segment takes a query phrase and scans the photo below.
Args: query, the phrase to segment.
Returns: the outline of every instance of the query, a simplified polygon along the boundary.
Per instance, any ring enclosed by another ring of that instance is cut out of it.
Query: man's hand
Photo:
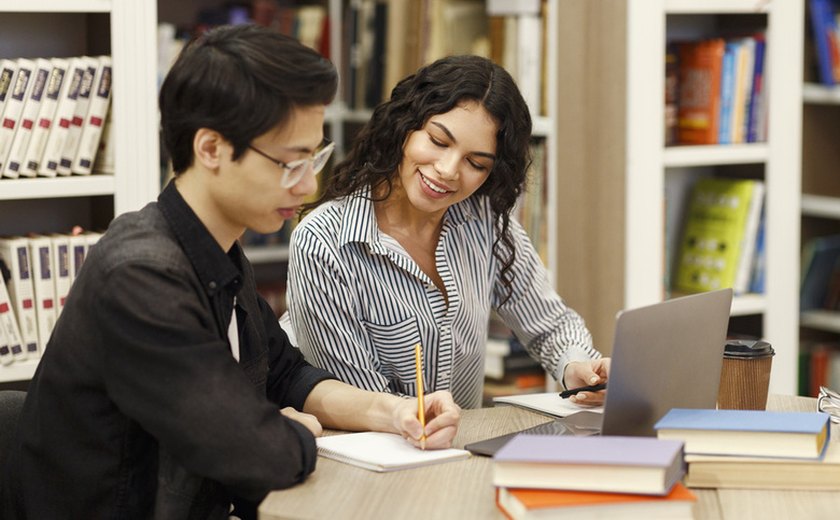
[[[279,411],[284,416],[300,423],[310,430],[315,437],[321,436],[323,432],[323,428],[318,419],[313,415],[298,411],[291,407],[285,407]]]

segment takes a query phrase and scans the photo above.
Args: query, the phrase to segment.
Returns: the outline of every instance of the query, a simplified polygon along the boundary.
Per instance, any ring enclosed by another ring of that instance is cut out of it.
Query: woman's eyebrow
[[[453,143],[457,143],[457,140],[454,135],[450,132],[448,128],[441,123],[433,121],[429,122],[434,125],[444,132]],[[495,161],[497,157],[492,153],[477,151],[471,152],[471,153],[478,156],[485,157],[491,159]]]

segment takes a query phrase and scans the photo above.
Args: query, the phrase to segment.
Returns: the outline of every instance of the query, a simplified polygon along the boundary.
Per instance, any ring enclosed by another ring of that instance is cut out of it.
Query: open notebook
[[[466,459],[471,455],[468,451],[460,449],[422,450],[416,448],[400,436],[396,434],[377,432],[360,432],[316,438],[319,455],[352,465],[379,472],[387,472],[418,467],[445,462]]]

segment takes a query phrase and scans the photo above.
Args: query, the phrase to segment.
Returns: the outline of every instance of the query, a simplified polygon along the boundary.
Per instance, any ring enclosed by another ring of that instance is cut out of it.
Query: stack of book
[[[586,437],[520,434],[516,436],[497,452],[493,460],[497,507],[510,518],[692,518],[695,496],[680,483],[684,473],[683,442],[640,437],[598,436]]]
[[[111,56],[65,58],[0,60],[0,174],[0,178],[10,178],[80,174],[87,175],[92,173],[99,152],[111,97]]]
[[[823,413],[775,412],[748,410],[701,410],[673,409],[654,426],[660,439],[684,441],[687,469],[685,484],[690,487],[715,488],[792,489],[840,490],[840,447],[837,442],[831,443],[829,415]]]
[[[90,232],[73,235],[60,234],[7,237],[0,238],[0,366],[12,363],[40,357],[64,305],[71,286],[90,248],[101,237],[101,233]]]
[[[670,90],[678,92],[676,107],[677,118],[669,121],[677,128],[669,128],[666,119],[666,132],[676,133],[676,138],[666,142],[670,144],[694,145],[766,142],[767,98],[764,88],[764,60],[766,44],[764,33],[758,33],[750,36],[725,39],[715,38],[699,41],[673,42],[669,47],[676,46],[677,50],[666,51],[666,74],[670,66],[672,76],[676,76],[677,85]],[[666,110],[674,111],[673,93],[670,98],[666,96]]]

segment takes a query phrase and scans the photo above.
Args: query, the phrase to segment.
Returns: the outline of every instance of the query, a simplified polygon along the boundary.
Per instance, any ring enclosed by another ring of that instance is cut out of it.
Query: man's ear
[[[196,162],[206,168],[213,170],[218,169],[221,163],[221,154],[229,148],[228,143],[221,134],[214,130],[203,128],[199,128],[194,136],[193,145],[193,149]]]

